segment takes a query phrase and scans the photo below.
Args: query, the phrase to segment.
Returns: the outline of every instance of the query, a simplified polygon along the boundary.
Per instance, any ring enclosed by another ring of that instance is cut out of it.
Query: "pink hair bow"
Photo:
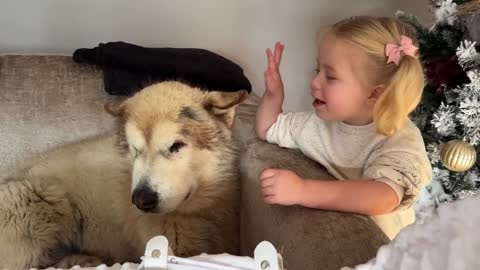
[[[388,58],[386,63],[394,62],[398,67],[401,57],[401,53],[408,54],[406,55],[414,56],[415,53],[418,48],[413,45],[411,39],[401,34],[400,39],[400,45],[390,43],[386,45],[385,50],[385,54]]]

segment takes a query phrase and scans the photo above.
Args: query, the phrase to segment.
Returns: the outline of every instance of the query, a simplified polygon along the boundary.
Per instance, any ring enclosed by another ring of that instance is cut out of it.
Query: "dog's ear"
[[[203,102],[204,108],[217,117],[222,121],[229,127],[233,124],[234,112],[235,106],[241,103],[247,98],[248,94],[247,90],[242,90],[234,92],[230,92],[212,91],[207,93]]]
[[[104,107],[105,111],[112,115],[113,116],[118,117],[122,115],[123,115],[125,109],[126,103],[125,101],[113,101],[105,103]]]

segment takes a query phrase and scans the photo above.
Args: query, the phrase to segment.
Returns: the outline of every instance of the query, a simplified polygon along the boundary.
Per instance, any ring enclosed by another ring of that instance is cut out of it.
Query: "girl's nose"
[[[311,83],[311,89],[314,90],[320,90],[321,88],[321,78],[318,73],[312,80]]]

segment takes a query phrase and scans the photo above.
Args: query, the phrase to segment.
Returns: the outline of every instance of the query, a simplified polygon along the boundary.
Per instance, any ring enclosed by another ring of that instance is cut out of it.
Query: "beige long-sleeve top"
[[[319,118],[312,112],[280,113],[276,121],[267,131],[266,138],[268,142],[277,144],[282,147],[299,149],[307,156],[323,165],[337,180],[361,179],[379,181],[384,182],[394,189],[399,199],[399,205],[394,211],[388,214],[372,217],[391,240],[404,227],[414,222],[415,217],[414,208],[414,202],[421,189],[431,180],[432,172],[431,166],[427,156],[421,134],[417,127],[409,119],[403,129],[388,137],[376,133],[374,123],[363,126],[354,126],[336,121],[325,121]]]

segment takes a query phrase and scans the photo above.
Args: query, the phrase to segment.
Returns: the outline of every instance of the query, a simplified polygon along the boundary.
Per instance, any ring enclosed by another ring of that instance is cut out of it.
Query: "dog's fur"
[[[246,90],[233,93],[215,92],[204,92],[177,82],[164,82],[146,88],[123,102],[105,105],[106,110],[118,118],[119,128],[117,133],[90,139],[64,146],[43,155],[12,177],[0,179],[0,268],[19,269],[50,266],[67,267],[77,264],[85,266],[101,263],[111,264],[115,262],[138,262],[144,251],[146,242],[155,235],[166,235],[176,256],[189,256],[201,253],[238,253],[238,174],[236,153],[230,130],[233,119],[234,107],[246,98]]]

